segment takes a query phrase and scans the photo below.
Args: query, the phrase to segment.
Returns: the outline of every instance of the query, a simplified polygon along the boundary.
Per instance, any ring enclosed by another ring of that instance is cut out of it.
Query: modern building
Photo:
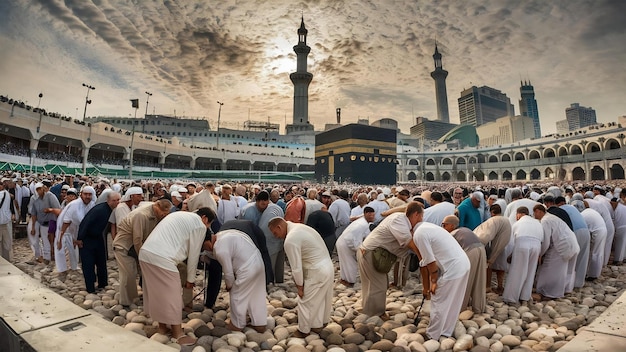
[[[596,115],[595,110],[590,107],[586,107],[582,106],[578,103],[572,103],[570,107],[565,109],[566,117],[568,124],[569,132],[580,128],[597,124]]]
[[[307,57],[311,50],[306,42],[308,30],[305,27],[304,21],[302,16],[300,28],[298,30],[298,44],[292,47],[297,56],[297,70],[289,75],[294,87],[293,122],[286,126],[286,134],[301,133],[313,134],[314,126],[309,122],[308,111],[308,88],[314,76],[307,71]]]
[[[349,124],[315,135],[315,178],[320,182],[334,181],[341,182],[348,182],[364,184],[381,184],[390,185],[396,183],[396,161],[397,155],[396,130],[357,124]]]
[[[537,102],[535,98],[534,88],[530,81],[526,82],[520,82],[521,85],[520,88],[521,99],[519,100],[520,114],[522,116],[532,118],[533,122],[534,130],[534,138],[538,138],[541,137],[541,130]]]
[[[477,127],[483,124],[494,121],[499,118],[505,116],[515,116],[514,107],[511,103],[509,98],[499,90],[486,86],[479,87],[474,86],[461,92],[461,96],[458,100],[460,121],[460,124],[468,124]]]
[[[458,125],[436,120],[430,120],[424,117],[416,117],[416,124],[410,128],[410,135],[415,139],[419,141],[417,145],[422,146],[428,141],[435,141],[439,139],[444,135]]]
[[[519,115],[512,117],[502,117],[493,122],[482,125],[476,128],[479,139],[479,145],[482,147],[494,146],[508,144],[531,138],[536,138],[535,135],[536,132],[533,119],[529,117]]]
[[[448,75],[448,71],[444,70],[442,66],[442,55],[439,53],[437,45],[435,45],[435,52],[433,56],[435,66],[435,70],[431,72],[431,76],[435,81],[435,89],[437,108],[437,119],[442,122],[449,123],[449,113],[447,97],[447,93],[446,84],[445,80]]]

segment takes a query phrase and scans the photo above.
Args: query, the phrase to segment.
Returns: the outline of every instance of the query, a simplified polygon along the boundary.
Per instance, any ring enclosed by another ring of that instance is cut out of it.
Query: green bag
[[[382,247],[378,247],[373,250],[373,263],[375,270],[381,273],[388,273],[391,269],[397,260],[397,256],[393,254],[384,248]]]

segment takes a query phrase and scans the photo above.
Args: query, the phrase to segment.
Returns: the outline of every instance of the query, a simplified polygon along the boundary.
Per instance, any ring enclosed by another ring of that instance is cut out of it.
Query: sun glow
[[[286,38],[276,37],[272,41],[268,42],[264,53],[265,55],[265,62],[262,69],[269,75],[279,75],[296,71],[296,58],[293,52],[293,43],[290,43]]]

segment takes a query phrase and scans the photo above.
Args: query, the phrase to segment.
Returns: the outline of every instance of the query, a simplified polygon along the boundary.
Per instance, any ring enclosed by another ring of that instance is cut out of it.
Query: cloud
[[[554,122],[564,118],[564,109],[573,102],[596,107],[600,121],[610,121],[625,113],[621,97],[626,79],[623,63],[626,59],[626,4],[621,1],[603,0],[592,2],[581,0],[556,3],[540,1],[394,1],[392,6],[371,0],[348,2],[329,0],[291,2],[282,0],[236,2],[232,1],[162,1],[18,0],[0,3],[0,44],[9,49],[0,51],[0,68],[6,76],[0,83],[0,90],[9,95],[31,95],[43,85],[64,88],[51,89],[48,110],[65,110],[76,103],[81,81],[91,82],[98,87],[89,110],[93,114],[126,116],[128,96],[143,97],[146,89],[154,93],[150,103],[156,112],[170,114],[184,110],[186,115],[213,116],[217,100],[225,102],[224,111],[231,121],[246,121],[250,110],[252,119],[291,116],[294,89],[288,74],[296,70],[296,56],[293,51],[302,15],[308,30],[307,44],[311,47],[307,70],[315,75],[309,88],[311,121],[319,127],[334,120],[334,108],[342,105],[346,118],[362,116],[395,118],[406,133],[418,114],[432,119],[436,117],[433,80],[430,76],[435,39],[443,56],[444,69],[448,70],[447,86],[451,120],[458,121],[457,99],[464,87],[488,85],[505,92],[517,107],[520,79],[530,79],[534,85],[544,131],[555,131]],[[25,66],[21,72],[37,72],[37,79],[25,84],[15,69],[20,63]]]

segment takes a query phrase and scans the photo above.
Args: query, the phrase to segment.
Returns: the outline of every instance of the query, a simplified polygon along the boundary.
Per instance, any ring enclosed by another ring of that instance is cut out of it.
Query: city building
[[[306,42],[308,30],[306,28],[302,17],[300,28],[298,30],[298,44],[292,47],[297,56],[297,70],[289,75],[294,87],[293,122],[286,126],[286,133],[289,134],[299,133],[312,134],[314,130],[314,126],[309,122],[308,111],[308,88],[314,76],[307,71],[307,57],[311,50]]]
[[[396,183],[396,160],[397,156],[396,131],[391,129],[358,124],[349,124],[315,135],[315,178],[320,182],[334,181],[341,182],[349,182],[365,184],[381,184],[390,185]]]
[[[533,122],[534,130],[534,138],[538,138],[541,137],[541,130],[537,102],[535,98],[534,88],[530,81],[526,82],[520,82],[521,85],[520,88],[521,99],[519,100],[520,114],[522,116],[532,118]]]
[[[565,109],[566,116],[569,132],[580,128],[597,124],[596,117],[596,113],[594,109],[582,106],[578,103],[572,103],[569,107]]]
[[[494,121],[498,118],[505,116],[515,116],[514,107],[511,103],[509,98],[499,90],[486,86],[479,87],[474,86],[461,92],[461,96],[458,100],[460,121],[460,124],[469,124],[477,127],[483,124]]]
[[[479,138],[479,145],[484,147],[487,146],[494,146],[508,144],[535,137],[536,132],[533,119],[529,117],[519,115],[512,117],[502,117],[494,121],[475,128]]]
[[[410,127],[410,133],[411,137],[417,140],[419,146],[423,146],[427,141],[435,141],[439,139],[444,135],[458,125],[436,120],[430,120],[424,117],[416,117],[416,124]]]
[[[435,66],[435,70],[431,72],[431,76],[435,82],[435,91],[437,107],[437,119],[442,122],[449,123],[449,112],[448,105],[446,84],[445,80],[448,75],[448,71],[444,70],[442,66],[442,55],[439,53],[437,45],[435,45],[435,52],[433,56]]]

